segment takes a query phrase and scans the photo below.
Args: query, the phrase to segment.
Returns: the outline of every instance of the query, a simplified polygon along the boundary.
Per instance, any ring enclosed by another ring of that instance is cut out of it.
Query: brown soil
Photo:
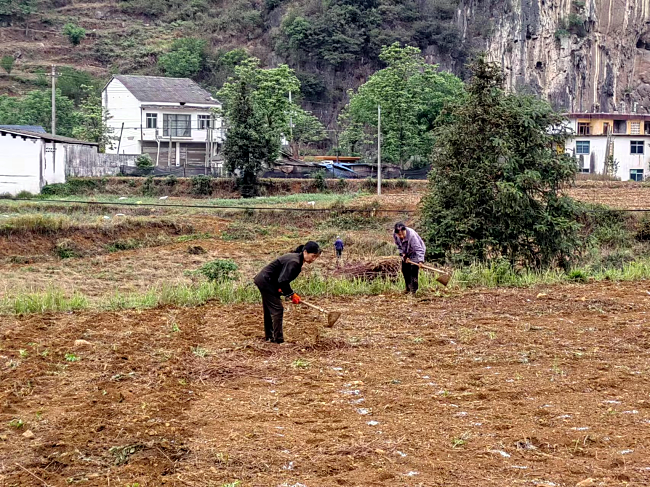
[[[171,222],[153,221],[140,223],[109,224],[105,226],[74,227],[44,234],[27,231],[23,231],[8,235],[0,235],[0,257],[8,257],[18,262],[25,263],[54,258],[56,245],[64,243],[78,254],[87,256],[107,253],[107,245],[126,240],[141,242],[144,246],[155,245],[164,241],[164,237],[178,236],[193,232],[192,225],[181,225]]]
[[[243,486],[419,485],[472,486],[540,485],[570,486],[592,477],[594,486],[638,486],[650,484],[650,399],[648,395],[650,294],[647,283],[603,283],[524,290],[476,291],[447,297],[419,299],[385,296],[323,301],[318,304],[346,312],[338,326],[317,333],[324,319],[305,308],[290,308],[285,321],[289,345],[271,346],[260,340],[262,315],[260,307],[207,305],[201,308],[50,315],[3,319],[0,328],[0,486],[74,485],[217,486],[240,479]],[[8,425],[14,418],[25,421],[21,429]],[[74,353],[80,361],[65,361],[66,353]]]

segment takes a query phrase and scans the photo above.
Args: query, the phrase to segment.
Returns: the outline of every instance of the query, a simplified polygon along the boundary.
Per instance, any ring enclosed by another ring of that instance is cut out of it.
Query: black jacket
[[[301,272],[304,259],[302,251],[301,253],[291,253],[283,255],[270,263],[259,272],[254,278],[254,282],[257,286],[261,290],[278,295],[290,296],[294,294],[290,284]]]

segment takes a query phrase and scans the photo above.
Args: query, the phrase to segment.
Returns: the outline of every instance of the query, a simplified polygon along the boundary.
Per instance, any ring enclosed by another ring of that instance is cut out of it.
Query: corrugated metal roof
[[[113,77],[121,82],[139,101],[147,102],[190,103],[195,103],[215,105],[219,105],[218,101],[212,97],[210,93],[202,88],[193,80],[186,78],[175,78],[148,76],[124,75],[117,75]]]
[[[8,129],[0,128],[0,134],[4,135],[9,134],[33,138],[39,138],[48,141],[83,145],[87,145],[98,146],[98,144],[94,142],[82,141],[77,139],[61,136],[46,133],[30,132],[32,131],[20,130]]]
[[[14,130],[20,130],[32,132],[37,133],[46,133],[45,129],[41,126],[31,125],[0,125],[0,128]]]

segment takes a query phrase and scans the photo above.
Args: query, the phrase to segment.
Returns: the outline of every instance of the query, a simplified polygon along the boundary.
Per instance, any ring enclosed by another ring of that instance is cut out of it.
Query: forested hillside
[[[294,69],[302,85],[303,104],[330,125],[346,97],[346,91],[359,85],[382,65],[378,58],[381,47],[397,41],[420,47],[430,62],[440,62],[445,67],[460,73],[470,47],[463,44],[455,19],[456,0],[275,0],[114,0],[92,3],[70,0],[0,0],[1,43],[0,54],[15,58],[10,76],[2,69],[0,93],[21,94],[47,82],[44,73],[49,73],[50,65],[67,66],[103,79],[114,73],[164,74],[180,76],[188,75],[212,90],[220,87],[231,73],[233,65],[247,55],[257,56],[267,67],[287,62]],[[79,34],[77,46],[69,30],[73,27],[85,28],[85,36]],[[165,59],[164,52],[180,51],[182,55]],[[183,41],[184,37],[199,39],[205,42]],[[68,70],[68,77],[79,77]]]

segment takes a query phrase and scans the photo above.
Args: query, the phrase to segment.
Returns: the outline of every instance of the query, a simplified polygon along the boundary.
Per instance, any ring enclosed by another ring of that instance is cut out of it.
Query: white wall
[[[48,141],[42,141],[42,159],[43,163],[42,174],[42,185],[60,183],[65,183],[65,168],[67,144],[47,142]]]
[[[102,105],[105,112],[108,111],[110,118],[106,124],[113,129],[112,135],[116,137],[112,148],[106,147],[106,153],[117,153],[118,145],[118,140],[122,124],[124,122],[124,129],[119,150],[119,154],[140,154],[140,125],[145,123],[140,118],[140,103],[120,81],[114,78],[109,83],[102,94]]]
[[[19,136],[14,137],[10,134],[0,135],[0,193],[8,193],[15,195],[22,191],[28,191],[36,194],[40,192],[41,187],[39,162],[41,155],[42,140],[28,138],[24,139]]]
[[[643,169],[645,178],[650,177],[648,162],[650,159],[650,137],[641,135],[629,135],[623,136],[620,135],[612,137],[614,145],[614,158],[619,164],[617,175],[622,181],[626,181],[630,179],[630,169]],[[595,173],[603,174],[604,168],[604,164],[606,157],[606,150],[607,138],[604,136],[578,136],[567,141],[566,148],[567,152],[571,154],[575,154],[576,141],[590,141],[590,150],[595,158]],[[631,141],[644,141],[644,154],[639,155],[630,153]],[[589,168],[590,164],[590,155],[584,155],[584,167]]]

